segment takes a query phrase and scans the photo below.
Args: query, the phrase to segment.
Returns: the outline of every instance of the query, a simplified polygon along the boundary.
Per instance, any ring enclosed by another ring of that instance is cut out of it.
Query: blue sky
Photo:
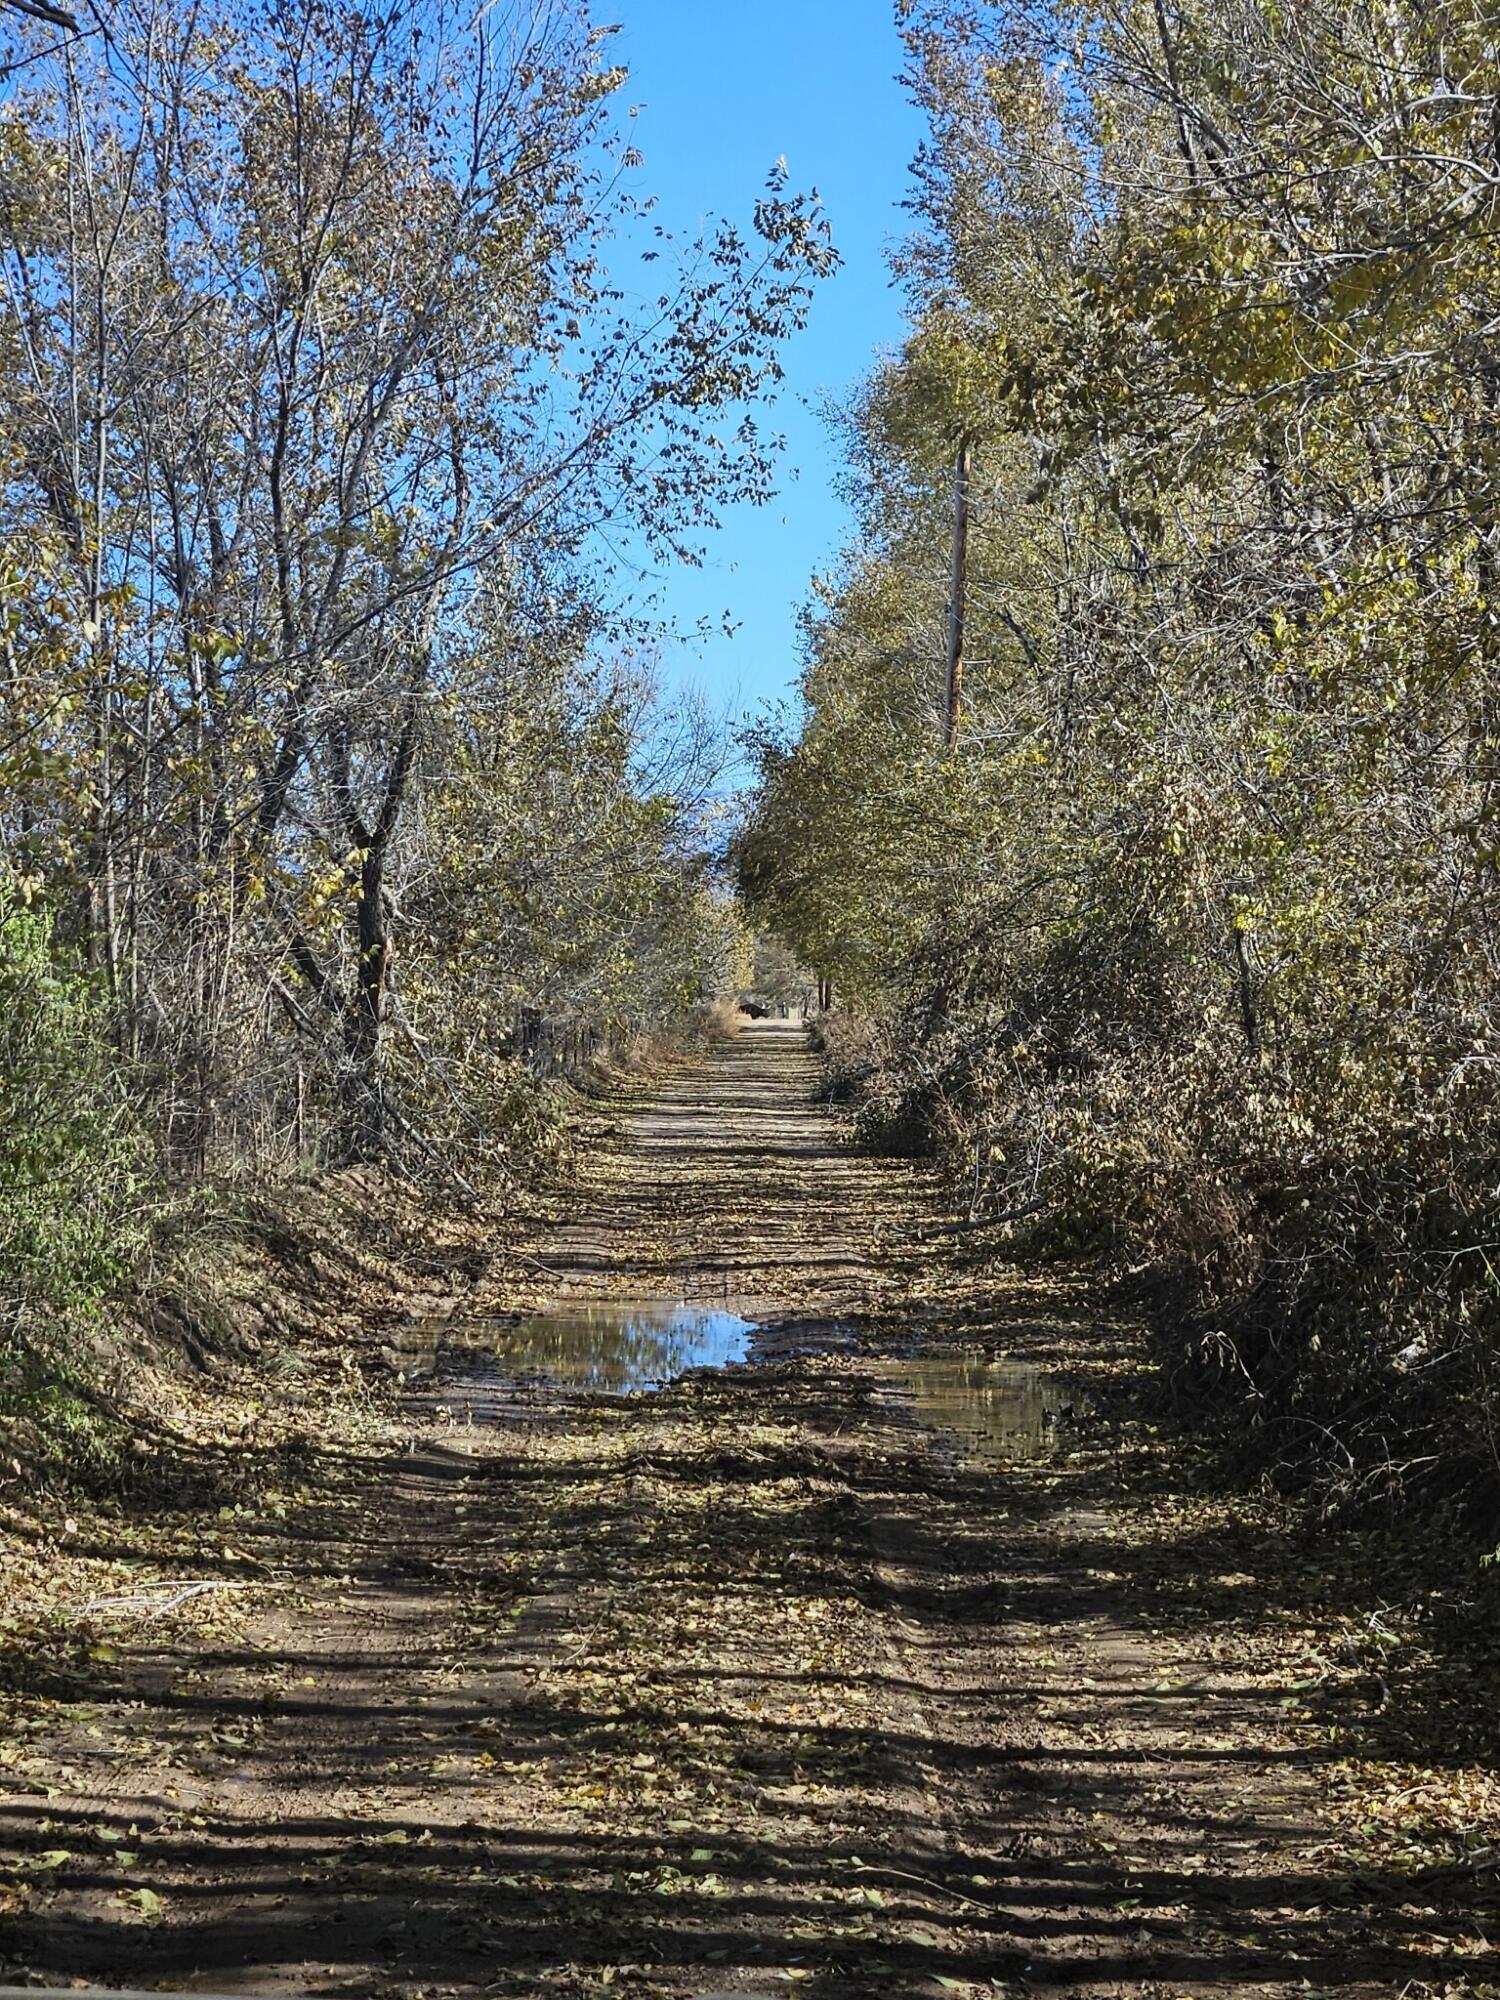
[[[695,4],[695,0],[620,0],[612,14],[623,26],[611,53],[631,69],[628,98],[644,107],[630,134],[647,156],[639,184],[660,195],[659,221],[685,233],[707,214],[726,214],[745,223],[775,161],[785,157],[792,187],[819,189],[844,266],[819,289],[808,329],[786,352],[787,374],[774,420],[790,441],[780,496],[767,507],[734,509],[714,539],[704,570],[678,569],[663,578],[663,609],[685,626],[730,615],[738,630],[702,645],[670,645],[663,667],[668,684],[697,683],[716,707],[749,712],[785,693],[798,668],[794,615],[814,571],[826,566],[846,536],[847,518],[834,492],[838,455],[818,408],[825,395],[839,397],[864,375],[876,351],[901,335],[900,300],[890,285],[884,252],[908,227],[901,203],[921,128],[897,81],[902,55],[888,0],[767,0],[755,6]]]

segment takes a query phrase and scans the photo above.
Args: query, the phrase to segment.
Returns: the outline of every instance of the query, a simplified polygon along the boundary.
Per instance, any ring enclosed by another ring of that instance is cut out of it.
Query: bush
[[[11,1357],[91,1313],[135,1266],[146,1241],[148,1167],[128,1093],[107,1036],[106,1019],[94,979],[59,945],[50,913],[27,905],[10,887],[0,886],[0,1332]]]

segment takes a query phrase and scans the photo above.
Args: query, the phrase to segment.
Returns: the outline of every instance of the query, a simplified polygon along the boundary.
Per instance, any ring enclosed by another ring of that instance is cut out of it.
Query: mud
[[[1341,1580],[1326,1565],[1311,1579],[1264,1514],[1208,1493],[1143,1413],[1136,1337],[1057,1285],[933,1264],[912,1231],[933,1194],[913,1168],[861,1157],[812,1097],[816,1067],[794,1030],[755,1027],[624,1114],[568,1218],[454,1304],[451,1328],[637,1298],[726,1309],[761,1326],[751,1365],[687,1374],[644,1395],[516,1368],[503,1381],[456,1366],[410,1384],[401,1438],[323,1442],[228,1519],[143,1523],[101,1510],[72,1529],[127,1579],[175,1564],[226,1588],[163,1614],[125,1615],[17,1675],[6,1693],[0,1979],[242,1994],[754,1996],[1340,1994],[1479,1992],[1497,1973],[1479,1894],[1438,1906],[1400,1868],[1351,1870],[1324,1811],[1334,1736],[1308,1689],[1306,1654]],[[431,1314],[371,1332],[371,1348],[426,1341]]]

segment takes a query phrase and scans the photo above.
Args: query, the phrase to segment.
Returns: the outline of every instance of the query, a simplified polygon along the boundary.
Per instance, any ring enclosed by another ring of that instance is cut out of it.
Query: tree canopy
[[[1197,1367],[1220,1369],[1252,1412],[1338,1407],[1361,1436],[1380,1433],[1396,1356],[1430,1341],[1451,1392],[1423,1420],[1458,1426],[1473,1453],[1490,1437],[1496,1092],[1497,199],[1493,22],[1476,4],[1286,7],[1264,0],[1038,5],[904,5],[911,84],[929,119],[901,271],[910,310],[906,342],[870,379],[846,419],[859,534],[809,605],[801,729],[760,743],[761,789],[739,855],[750,905],[879,1029],[875,1091],[963,1165],[979,1217],[1020,1214],[1053,1245],[1109,1244],[1126,1263],[1189,1282],[1197,1310],[1183,1337]],[[945,751],[942,714],[954,452],[970,450],[964,706],[957,746]]]
[[[652,707],[649,635],[599,558],[601,530],[687,560],[723,504],[771,492],[778,443],[763,414],[816,282],[835,262],[820,211],[774,171],[748,217],[675,237],[643,194],[609,29],[575,3],[455,10],[440,0],[381,7],[275,0],[213,14],[178,0],[133,0],[76,38],[16,23],[0,130],[1,589],[11,718],[0,746],[0,832],[9,896],[48,914],[47,935],[103,993],[108,1038],[172,1172],[397,1153],[413,1168],[490,1123],[479,1079],[519,1059],[522,1015],[590,1044],[675,1017],[740,947],[711,866],[703,730]]]

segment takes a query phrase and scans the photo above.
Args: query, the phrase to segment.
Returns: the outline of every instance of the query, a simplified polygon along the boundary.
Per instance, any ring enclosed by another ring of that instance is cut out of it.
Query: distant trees
[[[751,969],[753,993],[776,1007],[790,1011],[798,1009],[813,998],[815,983],[806,970],[778,939],[768,936],[755,939]]]
[[[615,1035],[694,996],[721,917],[706,889],[701,793],[683,772],[649,773],[653,718],[640,675],[611,666],[632,640],[598,556],[601,528],[682,555],[724,500],[767,493],[775,450],[755,416],[832,252],[815,206],[772,184],[747,234],[726,223],[681,246],[659,229],[630,283],[605,262],[611,233],[649,229],[614,106],[625,80],[602,30],[572,1],[456,12],[439,0],[385,7],[277,0],[212,17],[178,0],[126,0],[103,33],[70,40],[20,24],[0,131],[0,611],[9,717],[0,744],[0,831],[7,898],[46,914],[47,936],[94,971],[111,1058],[141,1096],[164,1165],[190,1175],[300,1157],[400,1156],[415,1168],[451,1148],[504,1149],[470,1084],[504,1063],[517,1007],[544,1008]]]
[[[849,420],[862,517],[857,550],[812,602],[801,736],[763,744],[761,798],[742,845],[742,879],[759,915],[888,1028],[883,1090],[961,1157],[980,1213],[1025,1212],[1036,1245],[1100,1244],[1193,1284],[1193,1362],[1303,1439],[1332,1422],[1372,1479],[1489,1452],[1495,1432],[1494,1160],[1499,1133],[1495,813],[1497,216],[1493,23],[1477,4],[1284,9],[1256,0],[1029,8],[998,3],[904,7],[913,86],[931,125],[917,169],[919,231],[901,259],[912,315],[904,351],[871,380]],[[970,442],[965,711],[957,755],[942,757],[954,452]],[[1442,1359],[1414,1378],[1394,1362],[1416,1340]]]

